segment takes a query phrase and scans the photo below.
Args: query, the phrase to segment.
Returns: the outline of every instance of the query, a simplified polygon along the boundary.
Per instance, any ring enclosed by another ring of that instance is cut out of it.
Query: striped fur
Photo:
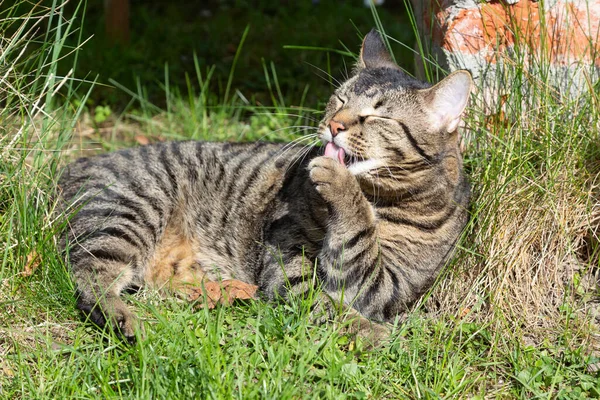
[[[323,142],[332,141],[346,152],[344,163],[322,155],[322,149],[264,143],[236,144],[225,143],[181,142],[162,143],[79,160],[66,168],[59,182],[66,210],[72,214],[64,241],[79,296],[79,306],[98,325],[111,324],[128,338],[133,337],[135,318],[119,297],[127,287],[144,285],[173,286],[178,290],[199,285],[203,280],[236,279],[259,286],[259,290],[267,299],[309,289],[315,280],[313,274],[316,261],[316,277],[330,298],[344,303],[371,320],[391,321],[427,290],[450,255],[467,220],[469,188],[463,172],[455,121],[463,110],[452,109],[452,99],[465,97],[462,77],[450,77],[433,87],[408,77],[393,64],[376,32],[367,35],[356,74],[341,86],[332,97],[319,129]],[[332,120],[343,123],[345,129],[334,136],[329,126]]]

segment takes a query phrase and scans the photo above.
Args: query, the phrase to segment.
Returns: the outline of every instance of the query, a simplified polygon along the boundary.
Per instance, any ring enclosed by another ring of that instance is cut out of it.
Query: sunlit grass
[[[168,84],[169,69],[165,68],[165,108],[158,107],[149,102],[143,86],[118,88],[129,93],[133,101],[124,113],[96,124],[85,106],[85,93],[72,78],[56,76],[56,62],[71,49],[61,46],[66,35],[78,34],[55,5],[15,19],[12,13],[0,18],[0,28],[15,33],[2,56],[13,63],[1,64],[0,73],[7,80],[0,93],[6,106],[0,110],[0,252],[0,398],[356,398],[530,398],[535,397],[592,398],[600,396],[600,383],[593,364],[598,363],[596,327],[591,316],[597,295],[593,271],[597,262],[594,219],[598,217],[594,181],[599,169],[598,108],[594,90],[576,100],[557,97],[543,82],[535,78],[529,92],[510,90],[504,109],[488,114],[474,102],[465,121],[474,138],[467,147],[466,162],[473,188],[472,218],[456,256],[432,290],[396,329],[388,344],[369,351],[360,340],[342,335],[334,325],[314,326],[309,322],[310,300],[298,298],[286,305],[257,301],[209,310],[146,290],[125,297],[142,320],[146,331],[132,347],[82,321],[75,307],[73,286],[57,248],[55,234],[63,222],[56,208],[55,183],[61,166],[78,155],[106,151],[153,141],[177,139],[248,141],[253,140],[293,141],[320,118],[317,110],[304,109],[303,98],[290,107],[279,83],[278,65],[263,63],[271,104],[256,107],[230,84],[226,101],[209,90],[215,71],[195,60],[196,76],[187,76],[188,92],[182,94]],[[43,45],[20,52],[36,36],[31,28],[41,16],[48,21],[48,31],[42,33]],[[520,68],[505,71],[509,80],[529,79]]]

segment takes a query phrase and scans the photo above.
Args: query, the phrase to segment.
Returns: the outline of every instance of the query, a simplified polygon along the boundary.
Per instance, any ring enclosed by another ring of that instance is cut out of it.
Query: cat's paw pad
[[[336,160],[329,157],[321,156],[322,157],[317,157],[310,162],[308,167],[310,179],[315,185],[316,190],[327,199],[332,199],[337,196],[339,198],[343,194],[344,188],[348,186],[348,181],[352,176],[345,167]]]

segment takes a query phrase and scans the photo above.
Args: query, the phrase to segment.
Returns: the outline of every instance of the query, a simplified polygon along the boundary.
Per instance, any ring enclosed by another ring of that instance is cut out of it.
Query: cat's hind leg
[[[96,206],[88,203],[87,207],[78,212],[69,222],[68,241],[64,247],[71,265],[72,273],[78,298],[77,305],[86,318],[100,327],[109,326],[130,342],[135,338],[136,318],[120,297],[122,291],[133,286],[140,286],[143,282],[143,273],[145,264],[154,247],[156,233],[144,228],[135,217],[126,218],[129,214],[120,210],[121,206],[117,205],[110,209],[105,206]]]
[[[118,259],[118,253],[102,253],[106,255],[102,258],[97,250],[74,264],[74,278],[76,283],[77,301],[77,306],[89,320],[100,327],[110,326],[119,335],[131,343],[135,338],[135,332],[137,325],[137,319],[120,297],[121,291],[134,283],[132,266],[130,262]]]

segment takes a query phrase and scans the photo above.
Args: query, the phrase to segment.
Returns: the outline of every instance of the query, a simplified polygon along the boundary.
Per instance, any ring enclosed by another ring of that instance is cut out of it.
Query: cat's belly
[[[301,168],[293,152],[301,149],[286,149],[286,158],[279,157],[281,145],[265,144],[255,151],[243,152],[230,160],[222,155],[212,157],[205,167],[197,170],[195,181],[182,184],[185,195],[178,198],[166,227],[146,267],[142,278],[144,282],[153,286],[164,287],[197,286],[206,280],[212,281],[234,279],[253,284],[255,278],[253,271],[265,246],[263,234],[266,221],[270,219],[287,174],[295,175],[290,170]],[[223,146],[211,145],[204,152],[219,151]],[[286,242],[285,235],[277,241]]]
[[[165,231],[161,240],[158,244],[153,255],[148,261],[143,278],[144,283],[152,287],[160,289],[164,288],[182,292],[186,292],[191,289],[200,287],[206,281],[218,281],[228,279],[237,279],[247,282],[249,278],[232,268],[232,260],[225,256],[217,249],[207,235],[189,238],[183,232],[170,224]]]

